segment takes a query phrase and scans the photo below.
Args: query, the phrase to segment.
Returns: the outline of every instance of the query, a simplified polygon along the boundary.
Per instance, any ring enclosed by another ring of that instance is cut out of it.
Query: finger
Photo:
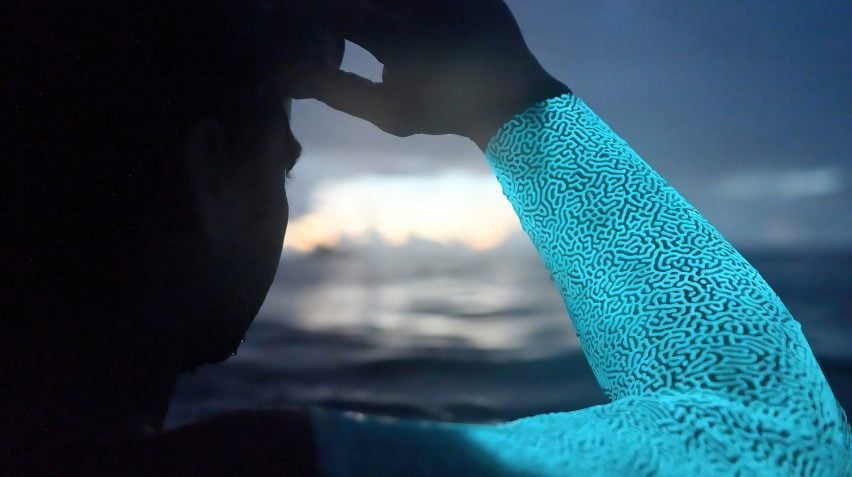
[[[307,74],[293,90],[291,94],[295,99],[314,98],[335,109],[369,121],[384,130],[389,131],[393,129],[395,123],[390,102],[385,89],[381,83],[376,83],[355,74],[340,70],[323,70]]]
[[[379,61],[384,62],[390,55],[394,40],[399,32],[404,30],[408,22],[408,10],[402,3],[385,1],[381,6],[376,0],[320,0],[318,8],[320,15],[327,26],[340,35],[364,48],[374,55]]]

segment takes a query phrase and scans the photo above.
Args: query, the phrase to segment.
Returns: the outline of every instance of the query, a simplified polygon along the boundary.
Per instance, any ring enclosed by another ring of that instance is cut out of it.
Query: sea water
[[[577,340],[560,297],[532,246],[519,239],[514,245],[487,252],[420,243],[397,249],[383,246],[304,255],[285,253],[279,273],[262,309],[237,356],[223,364],[205,367],[181,379],[166,424],[173,426],[232,409],[314,404],[385,414],[468,421],[497,421],[545,412],[582,408],[605,401],[577,345]],[[744,250],[743,254],[758,269],[800,323],[835,394],[845,409],[852,409],[852,295],[852,251]]]

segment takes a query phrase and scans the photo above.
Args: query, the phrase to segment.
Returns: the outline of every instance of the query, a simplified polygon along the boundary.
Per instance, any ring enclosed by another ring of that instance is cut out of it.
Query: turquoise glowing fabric
[[[572,412],[541,415],[493,426],[401,421],[319,411],[314,413],[316,435],[324,472],[329,476],[419,475],[592,476],[654,475],[665,476],[836,476],[852,475],[852,434],[848,423],[812,353],[799,325],[760,275],[706,219],[644,161],[576,96],[568,94],[536,104],[504,125],[488,145],[486,157],[560,291],[593,372],[612,403]]]

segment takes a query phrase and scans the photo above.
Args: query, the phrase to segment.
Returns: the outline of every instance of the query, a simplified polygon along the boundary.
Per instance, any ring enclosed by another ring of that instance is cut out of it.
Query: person
[[[4,245],[0,254],[2,400],[0,404],[0,475],[156,473],[158,468],[226,471],[229,465],[284,475],[310,475],[313,465],[298,429],[307,421],[280,413],[262,418],[255,414],[226,417],[158,437],[177,375],[232,356],[261,304],[277,269],[289,212],[284,179],[301,151],[289,125],[286,81],[295,69],[341,62],[343,40],[323,30],[306,2],[156,0],[148,2],[12,2],[4,4],[1,87],[3,108],[2,215]]]
[[[850,471],[850,429],[796,322],[755,270],[705,220],[563,84],[546,72],[530,53],[508,8],[501,0],[379,2],[357,0],[336,4],[323,18],[334,32],[369,49],[384,65],[383,82],[377,85],[324,63],[287,80],[287,96],[317,98],[338,109],[365,118],[391,134],[458,134],[480,146],[560,289],[594,373],[613,401],[607,405],[488,426],[399,420],[320,410],[247,419],[242,415],[215,425],[149,437],[115,464],[134,463],[149,471],[161,464],[174,471],[177,459],[163,459],[163,451],[191,443],[193,451],[214,463],[228,454],[244,467],[261,457],[227,445],[227,434],[277,436],[272,451],[280,472],[329,475],[843,475]],[[170,107],[194,86],[182,90],[171,74],[153,101],[134,101],[149,85],[138,85],[139,69],[128,75],[106,74],[96,89],[73,55],[64,58],[72,88],[32,74],[22,104],[43,108],[15,130],[50,131],[43,144],[20,132],[12,157],[41,160],[15,161],[3,212],[17,219],[16,246],[3,256],[4,288],[14,279],[16,328],[3,336],[18,351],[12,380],[19,405],[9,436],[47,428],[55,439],[91,442],[94,456],[104,459],[103,440],[155,434],[175,375],[202,363],[224,359],[235,347],[268,288],[280,248],[286,206],[277,181],[283,168],[270,151],[292,136],[279,115],[279,127],[247,128],[243,135],[223,126],[224,121],[247,117],[228,110],[211,116],[187,109],[189,121],[144,109]],[[153,78],[171,71],[160,64],[147,64],[119,49],[121,57]],[[118,97],[100,96],[97,109],[88,102],[105,86],[115,86]],[[176,127],[160,129],[162,118],[175,118]],[[151,159],[157,166],[140,167],[139,158]],[[47,302],[37,291],[59,295]],[[154,133],[171,130],[172,140]],[[29,23],[34,32],[52,31]]]

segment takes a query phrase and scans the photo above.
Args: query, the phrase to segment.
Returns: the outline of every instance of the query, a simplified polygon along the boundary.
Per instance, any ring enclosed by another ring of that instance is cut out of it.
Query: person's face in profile
[[[192,360],[206,362],[225,358],[234,350],[257,312],[274,277],[280,256],[289,213],[286,191],[286,175],[294,166],[301,149],[289,126],[289,100],[281,98],[246,101],[247,109],[234,118],[202,118],[189,132],[183,150],[191,190],[193,223],[190,233],[181,235],[182,249],[189,250],[189,272],[182,281],[174,284],[176,296],[187,300],[188,309],[179,311],[184,327],[181,333],[189,345],[188,353],[200,356]]]
[[[182,152],[187,168],[198,226],[192,236],[181,239],[197,245],[188,282],[175,284],[178,295],[187,294],[192,304],[181,313],[184,353],[193,357],[184,361],[204,363],[224,359],[234,352],[261,305],[278,268],[289,212],[286,190],[286,176],[296,163],[302,149],[290,127],[292,101],[280,89],[269,85],[286,84],[289,80],[286,76],[299,69],[285,65],[245,90],[229,93],[236,97],[239,112],[225,117],[207,117],[197,121],[187,134]],[[318,60],[338,67],[342,58],[342,40],[328,39],[322,45],[293,43],[289,48],[316,48]]]

